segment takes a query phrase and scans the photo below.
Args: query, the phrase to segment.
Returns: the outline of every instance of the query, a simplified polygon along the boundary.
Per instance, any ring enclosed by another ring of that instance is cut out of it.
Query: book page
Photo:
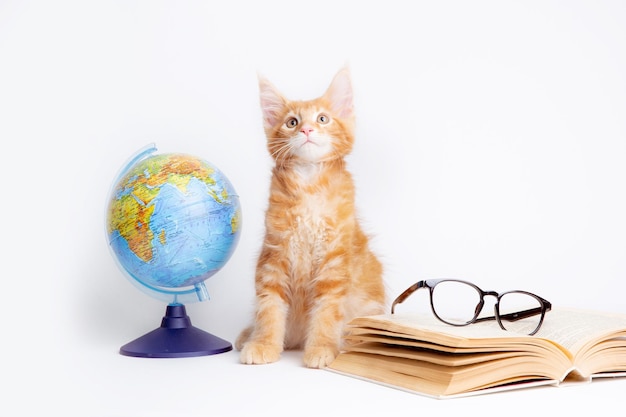
[[[405,313],[401,314],[388,314],[356,318],[348,326],[356,327],[355,333],[366,331],[370,329],[382,329],[389,332],[394,337],[405,338],[419,340],[452,348],[476,348],[479,352],[509,344],[533,344],[543,346],[549,349],[555,349],[555,345],[550,342],[523,334],[502,330],[496,322],[482,322],[460,327],[452,326],[441,322],[429,314],[416,314]],[[557,351],[562,348],[556,347]],[[564,354],[569,355],[565,350]]]
[[[349,325],[360,327],[370,327],[378,329],[384,329],[392,332],[409,336],[414,336],[421,339],[424,336],[429,336],[428,340],[436,343],[441,340],[443,345],[456,346],[456,342],[465,340],[476,339],[505,339],[512,338],[527,337],[527,335],[522,335],[512,332],[508,332],[501,329],[496,322],[489,322],[477,323],[466,326],[458,327],[449,325],[442,322],[437,319],[431,314],[419,314],[404,313],[400,314],[385,314],[381,315],[355,318]]]
[[[537,382],[559,384],[553,377],[557,374],[528,373],[529,369],[544,369],[545,363],[537,359],[535,363],[530,357],[528,361],[520,362],[512,358],[506,358],[502,361],[495,360],[486,362],[481,366],[460,366],[450,367],[398,357],[388,357],[375,354],[350,351],[340,355],[330,364],[329,369],[392,385],[435,396],[447,396],[482,390],[507,384],[525,382]]]
[[[626,332],[626,315],[599,312],[576,309],[558,308],[548,312],[541,328],[535,336],[555,341],[570,351],[575,356],[602,340]]]
[[[427,362],[450,367],[480,364],[508,358],[518,358],[521,356],[519,351],[501,351],[473,353],[458,353],[452,354],[444,352],[421,348],[396,346],[378,342],[363,342],[350,348],[350,352],[357,352],[370,353],[387,356],[392,356]]]

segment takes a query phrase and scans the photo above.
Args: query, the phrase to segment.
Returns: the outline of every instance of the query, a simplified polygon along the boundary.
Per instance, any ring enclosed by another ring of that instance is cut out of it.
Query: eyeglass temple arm
[[[516,321],[537,315],[542,313],[543,309],[541,306],[536,308],[530,309],[517,312],[500,315],[501,320],[511,321]],[[495,320],[495,316],[490,316],[488,317],[484,317],[476,319],[475,322],[481,322],[486,321]],[[548,311],[552,308],[548,303],[545,310]]]
[[[391,308],[391,314],[394,314],[395,305],[403,303],[408,297],[420,288],[424,288],[426,285],[425,286],[425,281],[419,281],[408,288],[397,297],[393,302]]]

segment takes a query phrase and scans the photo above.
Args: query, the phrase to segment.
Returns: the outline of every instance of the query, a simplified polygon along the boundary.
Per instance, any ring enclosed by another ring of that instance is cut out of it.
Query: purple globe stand
[[[120,348],[120,354],[135,357],[160,358],[174,358],[204,356],[222,353],[232,350],[231,343],[193,326],[189,317],[186,313],[185,305],[179,304],[169,304],[167,308],[160,327],[128,343]]]

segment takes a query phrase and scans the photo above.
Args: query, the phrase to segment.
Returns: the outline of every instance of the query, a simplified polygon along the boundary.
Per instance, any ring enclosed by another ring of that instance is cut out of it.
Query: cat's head
[[[307,101],[294,101],[286,98],[265,78],[259,77],[260,98],[268,149],[278,165],[284,165],[291,162],[315,163],[343,158],[351,151],[354,139],[354,125],[353,94],[348,68],[344,68],[336,74],[323,96]]]

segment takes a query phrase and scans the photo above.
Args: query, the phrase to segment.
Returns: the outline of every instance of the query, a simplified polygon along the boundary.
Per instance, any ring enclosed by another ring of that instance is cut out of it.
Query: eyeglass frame
[[[518,290],[514,290],[501,293],[494,291],[484,291],[476,285],[470,282],[464,280],[447,278],[441,279],[431,279],[419,281],[409,287],[400,294],[393,302],[391,306],[391,314],[394,314],[395,306],[402,303],[415,292],[421,288],[429,288],[431,310],[437,319],[446,324],[454,326],[460,327],[475,323],[493,320],[496,320],[502,330],[508,331],[501,322],[502,318],[507,321],[516,321],[536,315],[541,314],[537,327],[528,335],[533,335],[537,333],[543,324],[546,312],[550,311],[552,307],[552,303],[537,295],[526,291]],[[459,282],[473,287],[480,295],[480,300],[475,309],[475,313],[473,318],[465,323],[454,323],[446,321],[437,314],[433,301],[433,293],[435,286],[442,282]],[[519,293],[531,296],[539,301],[541,307],[517,312],[500,315],[499,308],[500,301],[503,296],[511,293]],[[485,303],[484,296],[494,296],[497,300],[494,306],[494,316],[484,317],[477,317],[482,311]]]

